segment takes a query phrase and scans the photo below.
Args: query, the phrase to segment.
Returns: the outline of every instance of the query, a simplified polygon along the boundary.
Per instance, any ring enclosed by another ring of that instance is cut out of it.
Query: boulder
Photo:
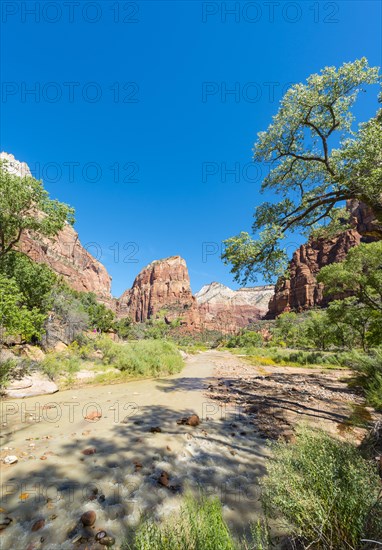
[[[4,391],[6,397],[13,398],[22,398],[55,393],[58,391],[58,386],[46,376],[40,372],[36,372],[17,380],[15,380],[6,387]]]

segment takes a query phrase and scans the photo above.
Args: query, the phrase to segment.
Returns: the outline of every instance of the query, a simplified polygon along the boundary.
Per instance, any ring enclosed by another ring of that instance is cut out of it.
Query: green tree
[[[256,208],[253,227],[254,238],[245,231],[225,241],[224,261],[231,264],[236,280],[243,282],[256,279],[256,271],[262,273],[267,281],[284,272],[287,261],[285,250],[281,247],[282,241],[291,232],[297,230],[309,230],[331,219],[338,204],[348,199],[358,199],[371,207],[378,220],[382,222],[382,110],[378,111],[375,117],[360,126],[356,132],[351,129],[354,118],[351,109],[359,92],[367,85],[375,84],[380,81],[378,67],[370,67],[366,59],[362,58],[351,63],[346,63],[339,68],[327,67],[318,74],[311,75],[305,84],[296,84],[289,89],[282,100],[279,110],[267,130],[259,133],[254,152],[254,161],[269,163],[271,167],[269,174],[262,182],[262,191],[272,191],[281,197],[280,202],[265,202]]]
[[[303,320],[302,316],[300,316],[293,312],[285,312],[277,317],[273,331],[273,334],[276,341],[282,341],[287,345],[291,347],[295,347],[299,345],[303,336],[304,332],[303,325]]]
[[[113,328],[114,318],[114,313],[108,308],[103,304],[98,303],[90,305],[86,310],[89,317],[89,321],[90,327],[98,330],[102,332],[106,332]]]
[[[12,251],[0,259],[0,272],[9,278],[13,278],[17,284],[18,288],[21,290],[25,300],[24,304],[30,309],[36,308],[45,313],[49,310],[52,299],[52,290],[57,281],[57,276],[48,266],[34,262],[27,256],[18,252]]]
[[[325,311],[310,311],[303,325],[303,329],[306,337],[309,342],[312,342],[315,347],[322,350],[327,350],[330,344],[333,343],[333,336],[332,329],[329,323],[328,317]]]
[[[24,232],[29,231],[34,234],[51,237],[57,234],[64,226],[65,222],[74,223],[74,211],[71,207],[56,200],[50,200],[48,192],[43,188],[43,183],[30,176],[21,177],[9,172],[7,161],[0,161],[0,258],[15,248]]]
[[[329,295],[346,295],[353,294],[357,299],[357,303],[382,313],[382,241],[378,241],[370,244],[362,243],[358,246],[351,249],[343,262],[335,263],[328,265],[321,269],[317,277],[318,282],[324,283],[325,287],[325,293]]]
[[[327,311],[329,323],[341,327],[344,334],[351,337],[351,347],[353,348],[359,345],[366,351],[371,346],[380,344],[382,335],[382,312],[373,309],[366,305],[359,303],[356,297],[349,297],[343,300],[336,300],[330,303]]]
[[[25,305],[25,298],[14,279],[10,279],[0,273],[0,330],[3,329],[4,335],[19,336],[28,341],[34,338],[39,339],[42,333],[45,316],[36,308],[28,309]]]

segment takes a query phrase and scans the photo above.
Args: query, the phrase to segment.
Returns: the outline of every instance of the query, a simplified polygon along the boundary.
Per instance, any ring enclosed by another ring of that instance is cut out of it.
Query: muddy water
[[[209,401],[204,395],[216,366],[239,360],[228,353],[209,351],[190,358],[181,374],[161,379],[138,381],[116,385],[92,387],[62,392],[54,395],[3,402],[1,456],[17,455],[17,464],[2,465],[1,502],[2,513],[12,518],[12,523],[0,533],[0,547],[5,550],[36,548],[60,550],[76,548],[105,548],[94,543],[94,534],[101,528],[117,539],[117,549],[129,530],[138,524],[142,516],[150,515],[159,519],[169,514],[178,507],[182,492],[203,490],[222,499],[226,518],[230,526],[240,534],[259,509],[257,480],[264,471],[264,462],[268,452],[263,440],[257,438],[237,409],[230,405]],[[83,530],[79,524],[80,515],[87,510],[95,510],[97,517],[94,527]],[[176,419],[197,413],[203,422],[197,427],[178,425]],[[163,470],[169,474],[171,488],[161,486],[157,480]],[[45,525],[36,532],[31,528],[39,518],[45,519]],[[72,543],[79,535],[83,536],[82,543]],[[95,413],[101,417],[97,420],[89,420]],[[93,449],[93,454],[82,454],[87,449]],[[162,430],[154,434],[150,430],[158,427]]]

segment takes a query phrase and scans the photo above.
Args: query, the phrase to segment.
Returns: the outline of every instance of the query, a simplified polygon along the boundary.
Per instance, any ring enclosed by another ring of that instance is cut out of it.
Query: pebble
[[[81,517],[81,521],[84,526],[91,526],[95,523],[96,519],[96,514],[94,511],[90,510],[91,511],[84,512]]]
[[[164,487],[168,487],[170,482],[170,478],[168,473],[166,471],[162,471],[158,480],[158,484]]]
[[[115,543],[115,538],[111,536],[107,536],[105,537],[104,537],[100,540],[99,541],[100,544],[104,546],[109,547],[113,546]]]
[[[41,518],[34,522],[34,523],[31,528],[31,531],[34,532],[35,532],[41,529],[45,526],[45,519]]]
[[[12,518],[9,517],[2,513],[0,515],[0,531],[4,529],[13,521]]]
[[[7,455],[3,460],[4,463],[7,464],[13,464],[18,462],[18,460],[17,456],[11,455]]]
[[[82,451],[82,454],[85,455],[91,455],[96,453],[96,448],[92,447],[94,448],[87,448]]]
[[[161,433],[162,431],[160,427],[158,426],[154,426],[156,427],[151,427],[149,431],[152,433]]]

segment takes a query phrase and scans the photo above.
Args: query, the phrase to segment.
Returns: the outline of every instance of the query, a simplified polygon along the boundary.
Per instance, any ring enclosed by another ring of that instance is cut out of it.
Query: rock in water
[[[41,518],[39,519],[33,523],[32,528],[31,526],[31,531],[34,532],[35,532],[41,529],[45,526],[45,519]]]
[[[169,474],[165,471],[162,471],[159,477],[158,481],[159,485],[160,485],[167,488],[168,487],[169,487],[170,482],[170,478]]]
[[[84,512],[81,517],[81,521],[84,526],[87,527],[94,525],[94,524],[96,520],[96,515],[95,511],[89,510],[91,511]]]

